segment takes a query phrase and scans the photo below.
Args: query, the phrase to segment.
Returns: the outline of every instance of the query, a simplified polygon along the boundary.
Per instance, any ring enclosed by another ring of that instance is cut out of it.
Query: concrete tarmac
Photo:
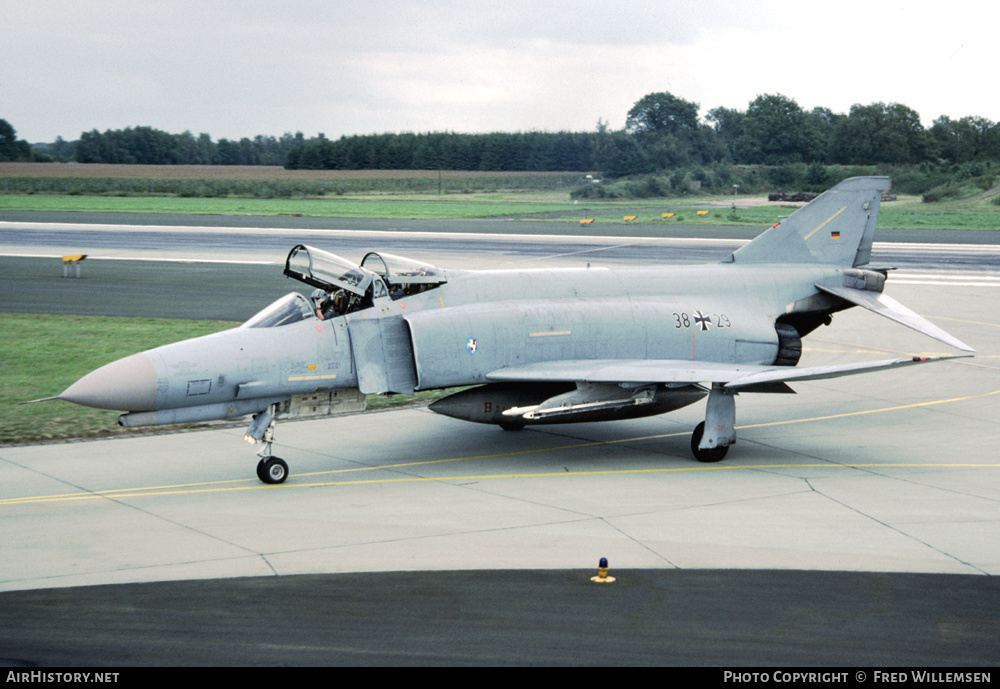
[[[0,563],[0,657],[12,663],[73,664],[668,664],[991,665],[999,660],[996,574],[1000,572],[1000,450],[1000,376],[996,274],[986,269],[972,279],[941,266],[889,284],[888,293],[976,348],[978,356],[908,369],[793,385],[799,395],[741,395],[737,400],[738,443],[720,465],[701,465],[690,459],[690,430],[704,416],[701,404],[660,417],[615,423],[536,427],[513,433],[441,417],[421,408],[279,424],[275,449],[292,467],[288,483],[266,487],[254,477],[255,456],[237,427],[71,443],[0,448],[0,514],[6,526]],[[806,339],[802,366],[872,359],[901,354],[944,353],[945,346],[867,312],[852,309]],[[615,584],[590,584],[599,557],[609,558]]]

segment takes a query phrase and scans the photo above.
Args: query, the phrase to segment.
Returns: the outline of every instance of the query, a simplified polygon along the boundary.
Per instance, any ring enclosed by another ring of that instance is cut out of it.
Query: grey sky
[[[759,93],[783,93],[807,110],[820,105],[845,114],[853,103],[898,102],[917,110],[926,126],[942,114],[957,119],[971,114],[1000,121],[1000,99],[994,86],[997,61],[990,35],[1000,20],[1000,5],[991,0],[936,3],[842,0],[835,3],[775,0],[571,1],[515,0],[493,3],[403,0],[359,2],[307,0],[0,0],[0,112],[29,142],[79,138],[80,132],[145,125],[172,132],[205,132],[217,139],[301,131],[308,136],[400,131],[460,131],[593,130],[599,118],[620,129],[630,107],[645,94],[661,90],[700,104],[702,112],[718,106],[743,109]]]

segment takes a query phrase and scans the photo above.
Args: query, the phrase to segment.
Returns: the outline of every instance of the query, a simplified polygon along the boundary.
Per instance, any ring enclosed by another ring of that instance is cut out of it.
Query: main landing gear
[[[276,405],[272,405],[267,410],[254,415],[245,435],[245,439],[252,444],[263,442],[264,446],[258,454],[260,460],[256,469],[258,478],[264,483],[273,484],[283,483],[289,475],[289,469],[287,464],[283,459],[270,455],[274,436]]]
[[[726,455],[730,446],[736,442],[735,423],[735,392],[716,382],[709,395],[706,410],[706,420],[697,425],[691,437],[691,446],[693,454],[699,462],[712,463],[721,461]],[[711,431],[706,435],[706,426]]]
[[[700,462],[707,463],[712,463],[721,461],[727,454],[729,446],[722,446],[704,450],[699,447],[704,433],[705,423],[701,422],[696,427],[691,437],[691,448],[695,458]]]

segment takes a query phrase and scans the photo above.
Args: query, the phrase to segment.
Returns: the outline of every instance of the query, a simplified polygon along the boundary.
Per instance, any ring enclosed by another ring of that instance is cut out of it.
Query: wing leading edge
[[[709,384],[720,385],[735,392],[752,387],[793,381],[825,379],[972,356],[968,354],[934,357],[916,356],[857,363],[803,368],[673,360],[570,360],[542,362],[496,370],[485,376],[492,382],[563,382],[614,383],[630,387],[658,383],[673,385]]]

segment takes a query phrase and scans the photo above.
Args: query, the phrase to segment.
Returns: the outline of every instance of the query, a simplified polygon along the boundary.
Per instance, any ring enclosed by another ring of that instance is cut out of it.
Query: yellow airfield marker
[[[598,575],[591,577],[591,581],[597,583],[611,583],[615,581],[615,577],[608,576],[608,563],[607,558],[602,557],[599,562]]]

